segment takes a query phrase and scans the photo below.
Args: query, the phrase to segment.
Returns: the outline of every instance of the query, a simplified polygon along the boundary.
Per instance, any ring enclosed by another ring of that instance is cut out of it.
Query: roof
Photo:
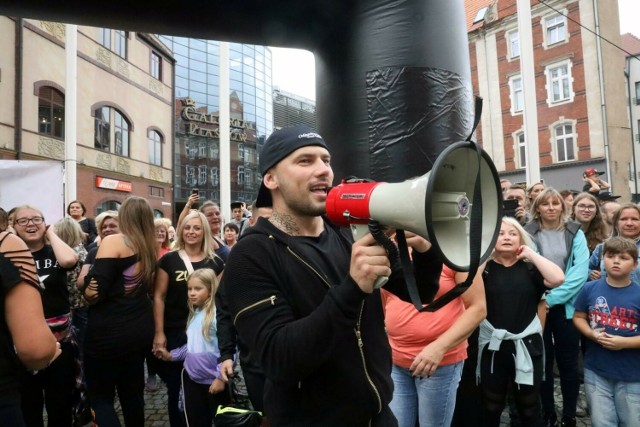
[[[465,10],[466,16],[467,32],[470,32],[482,26],[483,20],[474,23],[479,11],[484,8],[489,8],[496,0],[465,0]]]
[[[640,54],[640,39],[634,35],[630,33],[625,34],[621,35],[621,45],[624,50],[632,55]]]

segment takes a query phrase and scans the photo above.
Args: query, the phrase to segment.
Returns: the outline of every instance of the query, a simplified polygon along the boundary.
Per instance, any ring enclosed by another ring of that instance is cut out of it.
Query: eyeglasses
[[[43,223],[45,218],[38,216],[35,217],[29,218],[20,218],[15,220],[15,223],[21,226],[26,226],[30,222],[31,222],[35,225],[39,225]]]
[[[581,210],[596,210],[597,207],[592,205],[576,205],[577,208]]]

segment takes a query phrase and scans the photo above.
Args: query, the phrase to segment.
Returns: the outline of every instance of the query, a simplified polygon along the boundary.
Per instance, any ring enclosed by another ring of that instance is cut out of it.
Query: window
[[[518,30],[514,30],[506,34],[507,35],[509,58],[515,58],[520,56],[520,49],[519,34]]]
[[[129,157],[130,124],[125,115],[115,108],[104,106],[94,110],[95,123],[94,132],[94,147],[104,151],[110,151],[113,145],[113,152],[116,154]]]
[[[526,168],[526,148],[525,137],[524,132],[520,132],[516,134],[516,161],[517,167],[522,168]]]
[[[214,160],[218,158],[219,154],[219,152],[218,145],[215,143],[211,143],[209,146],[209,155],[210,159]]]
[[[110,201],[106,201],[99,205],[96,210],[97,210],[96,214],[99,214],[105,211],[111,210],[116,211],[118,211],[121,205],[120,201],[111,200]]]
[[[151,67],[150,72],[152,77],[156,78],[158,80],[162,80],[162,57],[157,53],[153,51],[151,51]]]
[[[195,143],[196,142],[186,142],[186,148],[185,146],[187,158],[190,160],[194,160],[196,156],[198,148],[197,147]]]
[[[208,169],[206,165],[201,165],[199,166],[198,167],[198,185],[202,185],[206,184],[207,180],[207,171]]]
[[[566,20],[565,16],[559,14],[545,19],[545,25],[546,45],[549,46],[566,40]]]
[[[483,20],[485,16],[488,9],[488,7],[481,7],[483,8],[479,9],[474,19],[473,24],[477,23]]]
[[[158,131],[152,130],[148,130],[148,140],[149,162],[151,164],[161,166],[162,164],[162,137]]]
[[[105,28],[100,28],[98,35],[98,43],[105,48],[110,50],[125,60],[127,56],[127,32],[123,30],[113,30]]]
[[[554,127],[554,135],[557,154],[557,162],[564,162],[572,160],[575,160],[574,139],[573,126],[570,124],[561,124]]]
[[[64,103],[65,103],[64,95],[58,90],[48,86],[42,86],[38,92],[38,133],[58,138],[64,139],[65,115]]]
[[[150,196],[159,197],[164,197],[164,188],[152,186],[149,186],[149,192]]]
[[[95,122],[94,133],[95,139],[94,148],[106,151],[110,151],[110,107],[103,107],[95,110]]]
[[[237,180],[238,184],[244,184],[245,182],[245,170],[244,166],[238,166],[237,171],[238,175],[238,179]]]
[[[111,48],[111,30],[106,28],[100,28],[99,31],[98,40],[99,44],[106,48],[110,50]]]
[[[185,181],[187,186],[195,186],[196,182],[195,173],[195,167],[186,164],[185,169]]]
[[[206,158],[207,154],[207,145],[206,141],[203,140],[198,142],[198,158],[202,159]]]
[[[127,121],[122,114],[118,111],[114,109],[115,121],[114,125],[115,129],[115,152],[116,154],[128,157],[129,155],[129,125]]]
[[[127,57],[127,47],[126,43],[127,39],[127,33],[123,30],[114,30],[114,47],[113,51],[119,56],[124,59],[128,58]]]
[[[246,160],[246,155],[245,148],[243,143],[239,143],[238,146],[238,156],[240,160]]]
[[[515,76],[509,79],[509,83],[510,87],[511,109],[511,114],[522,112],[524,105],[524,97],[522,84],[522,80],[521,76]]]
[[[561,63],[548,66],[546,70],[547,79],[548,103],[550,104],[568,101],[572,100],[574,95],[572,91],[572,86],[571,65],[568,61]]]
[[[219,184],[218,168],[216,167],[211,167],[211,185],[214,186],[218,186]]]
[[[636,82],[635,85],[635,105],[640,105],[640,82]]]

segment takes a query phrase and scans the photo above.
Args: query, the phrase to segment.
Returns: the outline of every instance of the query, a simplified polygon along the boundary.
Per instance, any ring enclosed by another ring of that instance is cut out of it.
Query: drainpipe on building
[[[603,138],[605,155],[606,175],[611,186],[611,191],[614,192],[614,187],[613,179],[611,172],[609,152],[608,129],[605,99],[602,54],[601,40],[599,19],[598,4],[598,0],[593,0],[595,23],[596,46],[597,52],[598,72],[600,91],[601,112],[602,116]]]
[[[16,152],[15,156],[16,160],[22,160],[22,92],[23,86],[22,82],[23,78],[23,52],[24,48],[23,43],[23,38],[24,20],[21,18],[17,18],[15,30],[15,67],[14,98],[14,148]]]
[[[634,136],[633,131],[633,118],[632,111],[633,105],[631,96],[632,92],[631,79],[631,75],[630,60],[626,58],[625,72],[625,76],[628,83],[627,88],[628,94],[628,106],[630,125],[630,138],[632,150],[632,167],[634,187],[634,193],[632,196],[632,200],[635,204],[638,200],[638,179],[636,159],[635,146]]]

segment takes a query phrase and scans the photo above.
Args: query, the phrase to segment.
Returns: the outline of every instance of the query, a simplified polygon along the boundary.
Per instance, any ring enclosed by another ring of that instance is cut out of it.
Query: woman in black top
[[[128,427],[144,425],[144,358],[153,340],[153,318],[151,302],[148,293],[154,277],[156,262],[156,248],[153,210],[146,199],[133,196],[126,199],[119,210],[119,225],[120,233],[107,236],[101,241],[96,258],[85,280],[84,294],[90,305],[88,323],[85,341],[85,372],[91,405],[95,412],[98,426],[121,426],[114,407],[114,396],[117,389],[125,423]]]
[[[487,316],[480,326],[478,373],[482,392],[486,426],[499,426],[508,388],[511,382],[523,426],[536,426],[540,417],[538,399],[543,372],[543,352],[542,326],[537,315],[537,306],[546,287],[555,287],[564,282],[564,274],[562,269],[533,250],[531,239],[516,219],[504,217],[492,259],[488,261],[483,274],[487,304]],[[530,357],[530,364],[528,371],[522,364],[522,357]]]
[[[39,281],[34,261],[24,242],[11,233],[1,231],[0,237],[0,424],[18,427],[25,426],[20,405],[20,390],[19,377],[23,367],[32,370],[46,369],[62,352],[51,331],[46,325],[40,295]]]
[[[73,403],[72,394],[75,383],[74,338],[71,332],[71,311],[67,281],[67,272],[73,268],[79,260],[75,251],[65,243],[54,233],[54,229],[46,224],[42,212],[36,208],[26,205],[16,208],[14,226],[19,237],[24,241],[31,252],[35,261],[42,291],[42,300],[46,322],[63,349],[61,356],[50,366],[34,375],[25,375],[22,381],[23,395],[22,406],[26,424],[30,426],[43,425],[42,406],[46,406],[50,426],[63,426],[71,424]]]
[[[67,208],[67,214],[72,218],[79,223],[83,233],[84,241],[85,245],[93,242],[98,234],[95,221],[91,218],[88,218],[84,216],[86,212],[86,208],[82,202],[78,200],[70,202]]]
[[[212,251],[210,230],[205,215],[197,211],[190,211],[178,225],[175,250],[166,254],[160,259],[155,281],[154,298],[155,337],[153,344],[154,353],[159,349],[171,350],[182,346],[187,342],[186,329],[189,312],[187,292],[187,280],[192,271],[202,268],[212,268],[219,276],[225,264]],[[185,426],[184,415],[178,410],[178,403],[180,387],[180,374],[182,370],[182,361],[162,362],[159,367],[159,375],[167,385],[169,419],[172,427]]]

